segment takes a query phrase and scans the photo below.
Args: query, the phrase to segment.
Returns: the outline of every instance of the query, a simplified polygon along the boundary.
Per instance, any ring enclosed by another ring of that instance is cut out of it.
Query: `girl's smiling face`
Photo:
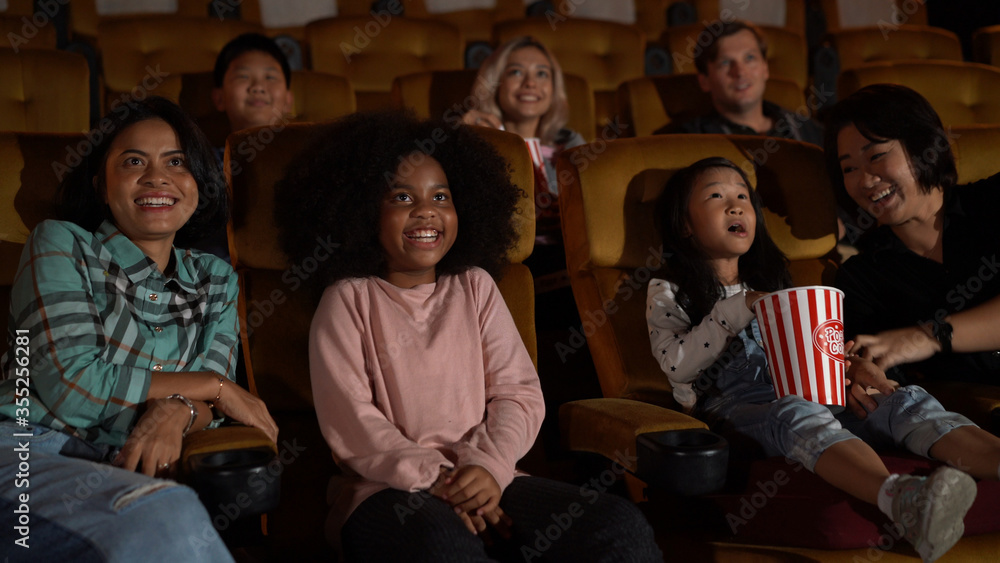
[[[754,241],[757,218],[750,197],[750,189],[737,171],[727,168],[710,168],[700,174],[691,190],[688,208],[688,233],[716,266],[716,272],[720,271],[718,265],[719,261],[735,261],[749,250]]]
[[[458,220],[447,178],[439,163],[434,158],[416,151],[404,158],[382,203],[379,227],[379,241],[386,259],[385,279],[394,285],[407,288],[436,281],[436,265],[452,247],[457,237]]]

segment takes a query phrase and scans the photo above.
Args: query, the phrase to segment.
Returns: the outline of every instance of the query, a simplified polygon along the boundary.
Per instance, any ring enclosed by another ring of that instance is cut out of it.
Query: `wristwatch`
[[[187,425],[182,434],[182,437],[186,437],[187,433],[189,432],[198,416],[198,411],[194,404],[187,398],[179,394],[173,394],[165,398],[168,399],[177,399],[184,403],[190,410],[190,418]]]
[[[941,347],[941,353],[952,353],[952,344],[953,328],[950,323],[942,321],[937,325],[937,329],[935,333],[935,336]]]

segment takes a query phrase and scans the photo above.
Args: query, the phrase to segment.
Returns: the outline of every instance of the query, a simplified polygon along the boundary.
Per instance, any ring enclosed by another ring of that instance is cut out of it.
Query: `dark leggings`
[[[342,543],[347,560],[355,562],[406,561],[449,562],[514,561],[532,562],[537,561],[650,562],[664,560],[655,542],[652,530],[639,510],[630,502],[620,497],[547,479],[532,477],[517,477],[505,490],[500,502],[501,509],[514,521],[510,540],[502,540],[494,533],[492,547],[469,531],[447,503],[426,493],[410,493],[388,488],[368,498],[352,513],[342,530]]]

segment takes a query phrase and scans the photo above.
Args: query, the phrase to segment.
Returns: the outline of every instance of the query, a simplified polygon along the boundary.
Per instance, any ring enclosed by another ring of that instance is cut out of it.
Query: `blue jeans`
[[[963,415],[946,411],[936,399],[918,386],[900,387],[895,393],[878,399],[880,405],[864,419],[860,419],[847,409],[836,415],[827,407],[792,395],[777,399],[767,366],[757,323],[754,319],[747,328],[731,340],[726,351],[715,364],[705,371],[694,384],[701,395],[698,405],[698,414],[723,434],[733,434],[748,438],[760,445],[767,456],[783,456],[801,463],[812,472],[820,455],[833,444],[850,439],[861,439],[876,449],[897,446],[926,457],[932,445],[945,434],[958,427],[974,425]]]
[[[0,419],[0,551],[13,561],[45,562],[50,561],[102,561],[116,562],[153,561],[182,561],[229,562],[233,560],[194,491],[173,481],[154,478],[108,465],[59,454],[68,442],[78,439],[64,433],[41,426],[18,427],[11,419]],[[26,437],[14,434],[31,434]]]

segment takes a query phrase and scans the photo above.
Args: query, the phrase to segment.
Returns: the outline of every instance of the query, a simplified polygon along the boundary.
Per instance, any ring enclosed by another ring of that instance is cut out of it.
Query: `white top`
[[[677,303],[678,286],[665,280],[654,278],[649,281],[647,296],[647,324],[652,352],[671,383],[675,400],[689,412],[698,399],[691,385],[703,370],[708,368],[725,352],[728,341],[748,326],[756,315],[746,305],[745,296],[747,289],[744,285],[724,286],[725,298],[718,301],[698,325],[692,327],[690,317]]]

